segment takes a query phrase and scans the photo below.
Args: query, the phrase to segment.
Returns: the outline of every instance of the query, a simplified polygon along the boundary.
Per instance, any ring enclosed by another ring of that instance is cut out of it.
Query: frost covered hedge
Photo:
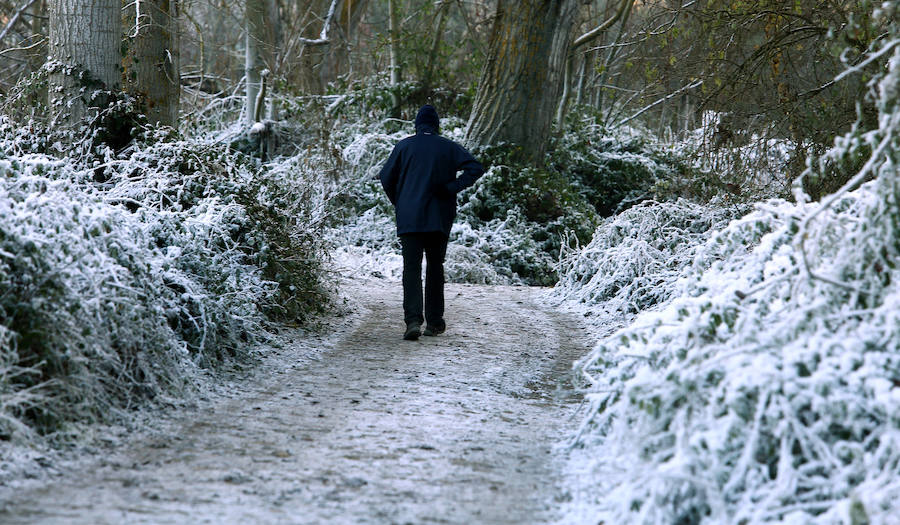
[[[581,501],[572,513],[594,522],[647,524],[758,523],[826,524],[893,523],[900,514],[900,304],[900,155],[900,39],[897,34],[880,42],[871,59],[885,62],[884,74],[872,83],[879,113],[878,129],[858,130],[838,139],[828,157],[812,164],[808,176],[848,155],[866,155],[862,169],[837,193],[817,203],[800,202],[770,201],[715,233],[692,252],[694,262],[680,275],[670,301],[637,316],[633,323],[601,341],[577,366],[586,385],[590,409],[577,441],[588,450],[595,485],[590,501]],[[885,2],[876,16],[896,16],[896,2]],[[607,279],[595,288],[602,297],[613,296]]]
[[[294,319],[307,313],[327,295],[320,282],[321,246],[311,228],[315,211],[304,202],[304,181],[277,170],[262,171],[218,145],[197,140],[136,145],[125,151],[75,159],[23,152],[11,122],[1,121],[0,168],[0,439],[20,439],[34,431],[51,432],[68,420],[116,419],[117,415],[147,399],[177,395],[195,379],[197,368],[248,355],[250,342],[264,334],[263,323],[271,316]]]
[[[688,186],[697,182],[693,179],[699,174],[685,162],[688,155],[654,143],[648,139],[650,134],[628,127],[609,129],[602,125],[597,117],[573,112],[566,125],[565,132],[554,139],[548,161],[553,170],[565,176],[602,217],[607,217],[647,199],[667,200],[679,196],[698,197],[697,191],[688,191]],[[591,108],[583,108],[586,113]]]

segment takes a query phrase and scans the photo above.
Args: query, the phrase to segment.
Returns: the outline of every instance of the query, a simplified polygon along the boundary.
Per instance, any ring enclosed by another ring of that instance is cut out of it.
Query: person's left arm
[[[455,172],[463,171],[460,175],[445,185],[446,190],[453,195],[457,194],[461,191],[473,185],[477,179],[481,177],[484,173],[484,168],[467,150],[458,144],[454,144],[454,158]]]

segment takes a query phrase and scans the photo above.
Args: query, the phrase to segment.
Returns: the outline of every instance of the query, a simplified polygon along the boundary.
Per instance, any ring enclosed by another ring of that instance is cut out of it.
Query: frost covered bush
[[[38,154],[0,155],[0,349],[0,414],[0,439],[18,438],[32,430],[49,433],[66,420],[110,419],[145,399],[179,394],[191,382],[197,368],[248,355],[251,341],[263,335],[267,317],[295,318],[324,303],[326,292],[321,285],[321,245],[312,229],[315,210],[306,204],[304,181],[276,170],[266,174],[219,146],[196,141],[135,145],[119,154],[106,150],[104,157],[56,158]],[[3,136],[3,152],[15,151],[15,141]]]
[[[466,237],[459,240],[467,247],[479,247],[497,272],[511,277],[512,281],[536,285],[551,285],[556,281],[555,266],[564,238],[571,237],[586,241],[596,225],[596,213],[574,187],[558,173],[530,168],[509,168],[494,166],[460,199],[459,222],[467,224]],[[476,235],[481,237],[480,241],[475,240]]]
[[[636,313],[666,301],[678,290],[677,282],[680,276],[694,261],[697,250],[707,239],[712,231],[726,223],[729,213],[721,208],[695,204],[685,200],[668,202],[645,201],[603,221],[594,233],[591,242],[584,247],[565,249],[559,263],[559,280],[552,294],[560,299],[601,306],[608,311],[622,313]]]
[[[676,178],[683,178],[691,171],[684,161],[672,152],[651,144],[646,135],[632,128],[607,129],[589,114],[570,119],[565,133],[561,134],[554,142],[548,163],[552,169],[564,175],[585,197],[602,217],[609,216],[643,200],[654,198],[665,199],[681,194],[668,191],[663,195],[659,194],[663,188],[669,189]]]
[[[679,293],[661,309],[642,312],[632,324],[600,342],[577,366],[588,388],[589,411],[578,441],[592,451],[591,468],[597,483],[588,513],[592,521],[647,524],[760,523],[834,524],[893,523],[900,514],[900,423],[896,408],[900,399],[900,241],[900,163],[900,39],[895,30],[894,36],[880,42],[869,58],[885,62],[884,74],[872,81],[879,114],[877,130],[858,130],[837,139],[829,160],[862,149],[869,152],[862,167],[841,190],[819,203],[798,202],[770,201],[712,236],[695,254],[695,263],[681,277]],[[896,2],[885,2],[875,16],[896,16]],[[812,163],[808,173],[815,174],[829,159]]]
[[[448,277],[451,281],[484,284],[552,284],[556,278],[553,270],[556,259],[535,240],[535,228],[516,207],[506,212],[502,218],[495,218],[489,221],[462,221],[456,225],[451,233],[451,245],[448,249],[448,259],[445,267]]]
[[[796,146],[790,139],[741,132],[728,122],[728,115],[706,110],[701,116],[699,127],[688,131],[672,145],[677,157],[688,159],[692,168],[679,175],[659,182],[654,189],[655,194],[673,194],[704,202],[712,200],[718,197],[731,202],[757,202],[770,198],[784,198],[790,195],[791,179],[789,175],[791,164],[796,162]],[[722,138],[723,130],[727,130],[728,140]],[[730,135],[733,129],[737,136]]]

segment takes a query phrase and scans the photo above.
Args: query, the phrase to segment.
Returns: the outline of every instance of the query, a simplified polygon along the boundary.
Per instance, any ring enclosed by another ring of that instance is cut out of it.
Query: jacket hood
[[[415,128],[417,133],[424,132],[439,133],[440,123],[438,114],[435,108],[430,105],[424,105],[418,112],[415,121]]]

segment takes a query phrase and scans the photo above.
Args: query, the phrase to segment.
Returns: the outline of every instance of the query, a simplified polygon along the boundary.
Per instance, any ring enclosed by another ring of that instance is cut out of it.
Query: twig
[[[696,88],[703,84],[703,80],[698,80],[698,81],[683,87],[658,100],[643,108],[631,116],[619,121],[618,125],[621,126],[639,116],[654,107],[688,90]]]
[[[36,0],[28,0],[24,5],[17,10],[9,20],[7,24],[1,32],[0,30],[0,41],[2,41],[5,37],[9,31],[15,24],[18,20],[23,12],[31,6]]]

